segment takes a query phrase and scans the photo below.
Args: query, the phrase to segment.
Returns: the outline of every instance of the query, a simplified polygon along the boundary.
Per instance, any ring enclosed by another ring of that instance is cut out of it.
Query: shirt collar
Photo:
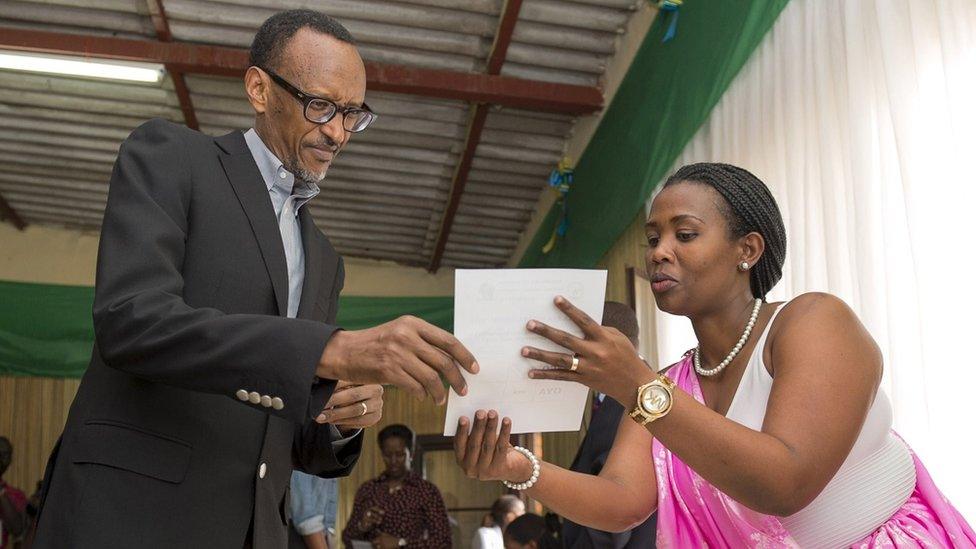
[[[316,184],[297,181],[293,174],[285,168],[283,164],[267,146],[253,128],[244,132],[245,141],[259,169],[268,191],[272,193],[276,190],[286,196],[294,194],[296,198],[295,203],[295,214],[297,215],[301,207],[310,200],[320,193],[320,189]]]

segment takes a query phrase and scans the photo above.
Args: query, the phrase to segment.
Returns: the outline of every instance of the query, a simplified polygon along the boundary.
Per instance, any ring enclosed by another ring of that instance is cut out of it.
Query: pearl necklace
[[[694,366],[697,373],[702,376],[712,376],[721,372],[731,363],[741,350],[748,338],[757,320],[762,303],[762,299],[756,298],[754,306],[750,318],[742,335],[730,353],[713,369],[706,369],[702,367],[700,355],[701,355],[700,346],[694,349]]]

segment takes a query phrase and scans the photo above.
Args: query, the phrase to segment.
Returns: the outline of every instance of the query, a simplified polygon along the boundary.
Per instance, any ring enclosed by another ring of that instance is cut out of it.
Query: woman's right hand
[[[380,508],[374,506],[366,511],[359,523],[359,529],[363,532],[368,532],[381,524],[384,517],[384,511]]]
[[[510,443],[512,424],[510,419],[506,417],[501,420],[501,431],[498,430],[499,414],[494,410],[477,410],[473,423],[465,416],[459,418],[454,444],[457,462],[468,477],[484,481],[503,480],[517,483],[526,481],[531,477],[533,470],[530,460],[514,448]]]

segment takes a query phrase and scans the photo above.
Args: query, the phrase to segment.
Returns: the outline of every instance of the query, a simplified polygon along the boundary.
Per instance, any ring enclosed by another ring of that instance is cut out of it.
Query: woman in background
[[[395,424],[383,428],[378,435],[378,441],[386,469],[380,476],[363,484],[357,491],[352,512],[341,536],[346,547],[351,547],[353,539],[371,541],[375,548],[386,549],[401,547],[433,549],[442,549],[451,547],[450,529],[445,505],[437,487],[411,471],[411,467],[415,438],[413,431],[405,425]]]

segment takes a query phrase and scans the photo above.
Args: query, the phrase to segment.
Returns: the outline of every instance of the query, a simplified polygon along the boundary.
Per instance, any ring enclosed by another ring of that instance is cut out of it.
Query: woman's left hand
[[[381,532],[372,542],[373,547],[377,549],[396,549],[399,545],[399,538],[383,532]]]
[[[607,394],[625,406],[632,405],[636,399],[636,388],[654,378],[654,371],[640,358],[630,340],[615,328],[602,326],[563,297],[559,296],[554,300],[557,307],[582,330],[584,338],[578,337],[535,320],[529,321],[527,329],[569,350],[569,353],[547,351],[532,347],[523,347],[522,356],[550,364],[553,368],[531,370],[529,374],[532,379],[542,379],[572,381],[583,384],[597,391]]]

